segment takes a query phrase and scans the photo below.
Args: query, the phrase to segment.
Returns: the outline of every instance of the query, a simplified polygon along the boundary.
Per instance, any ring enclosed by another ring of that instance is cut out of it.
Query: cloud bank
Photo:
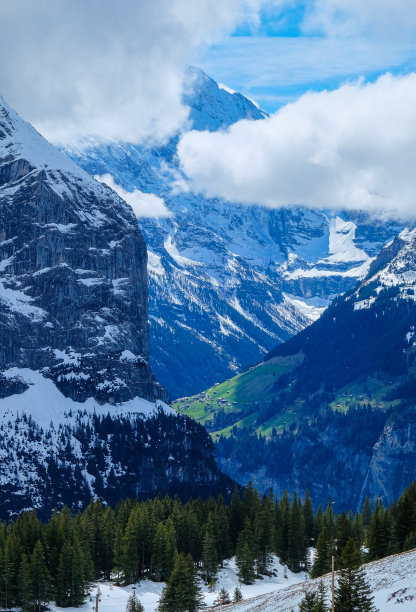
[[[119,185],[115,183],[114,179],[111,174],[105,174],[103,175],[95,175],[94,178],[100,182],[105,184],[113,190],[132,207],[136,217],[158,218],[171,216],[171,212],[168,209],[163,199],[153,194],[143,192],[135,188],[133,192],[129,192]]]
[[[416,25],[416,16],[414,0],[315,0],[308,4],[302,26],[303,32],[323,34],[330,37],[336,36],[343,37],[362,35],[386,39],[394,38],[401,40],[405,37],[414,37]]]
[[[323,208],[363,209],[401,218],[416,218],[416,73],[398,77],[387,74],[372,83],[358,82],[344,85],[335,91],[305,94],[295,102],[285,106],[268,119],[261,121],[241,121],[230,127],[226,132],[212,133],[191,131],[182,137],[178,151],[182,169],[189,178],[190,187],[211,197],[220,197],[230,201],[264,205],[272,208],[294,205]]]
[[[154,0],[147,2],[135,0],[42,0],[15,0],[0,3],[0,55],[2,59],[0,74],[0,93],[24,118],[32,122],[48,139],[60,144],[77,144],[85,136],[134,142],[163,140],[181,127],[186,120],[188,112],[181,102],[183,69],[193,61],[196,50],[208,45],[232,30],[241,19],[254,19],[262,0],[199,0],[195,3],[184,0]]]

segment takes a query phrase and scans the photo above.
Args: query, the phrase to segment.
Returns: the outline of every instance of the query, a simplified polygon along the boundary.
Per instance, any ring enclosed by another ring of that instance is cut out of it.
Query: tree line
[[[386,508],[378,501],[373,508],[367,498],[361,512],[334,514],[332,502],[315,512],[308,492],[302,499],[295,493],[291,500],[286,491],[279,500],[272,491],[262,496],[249,484],[242,494],[236,489],[228,505],[222,498],[192,499],[185,503],[167,496],[141,501],[128,499],[119,503],[113,508],[92,500],[84,511],[74,514],[66,507],[54,512],[48,522],[42,522],[33,511],[23,512],[14,522],[0,522],[0,606],[6,608],[19,607],[25,612],[40,612],[51,599],[60,607],[76,606],[83,603],[88,582],[98,578],[113,579],[122,584],[135,583],[145,578],[170,583],[175,575],[192,575],[195,587],[197,577],[214,585],[217,572],[225,560],[235,556],[240,581],[249,585],[259,576],[270,574],[274,554],[292,571],[310,570],[313,578],[330,571],[332,554],[341,569],[347,545],[352,542],[361,562],[416,547],[416,486],[414,482],[394,504]],[[310,568],[308,550],[310,546],[316,546],[315,562]],[[364,545],[369,551],[364,555],[360,552]]]

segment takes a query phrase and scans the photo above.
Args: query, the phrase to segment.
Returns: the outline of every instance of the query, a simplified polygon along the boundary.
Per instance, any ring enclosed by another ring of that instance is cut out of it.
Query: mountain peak
[[[165,397],[164,391],[155,381],[150,370],[147,313],[147,253],[144,241],[131,208],[108,188],[97,182],[65,155],[56,149],[1,99],[0,111],[0,356],[3,397],[27,391],[33,384],[26,370],[41,371],[43,376],[52,380],[61,393],[79,403],[91,398],[101,404],[115,404],[139,397],[151,400]]]
[[[183,98],[184,103],[190,107],[189,119],[191,120],[193,129],[200,131],[206,130],[213,131],[227,127],[236,122],[243,119],[255,120],[266,118],[267,114],[246,97],[239,93],[232,90],[224,85],[220,85],[198,67],[188,67],[185,92]]]

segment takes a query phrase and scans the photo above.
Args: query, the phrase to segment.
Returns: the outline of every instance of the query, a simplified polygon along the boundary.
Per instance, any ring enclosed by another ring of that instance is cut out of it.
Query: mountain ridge
[[[356,510],[368,495],[373,502],[379,498],[390,504],[416,476],[416,413],[415,400],[416,384],[415,315],[416,229],[405,229],[392,243],[386,246],[375,260],[365,278],[352,290],[334,301],[317,321],[270,352],[265,361],[243,373],[192,398],[184,398],[174,406],[204,424],[217,444],[217,456],[221,468],[242,484],[251,480],[261,490],[272,486],[280,495],[286,487],[289,491],[309,489],[314,498],[325,504],[328,499],[334,500],[337,508]]]
[[[240,205],[207,198],[187,190],[186,180],[175,158],[177,142],[177,136],[157,150],[128,143],[92,143],[82,149],[67,149],[67,153],[92,175],[110,174],[118,185],[131,192],[135,189],[156,195],[164,200],[170,216],[158,219],[142,218],[138,220],[149,250],[149,311],[152,367],[171,397],[180,397],[200,391],[258,361],[279,342],[283,342],[316,319],[334,296],[352,288],[357,279],[365,275],[372,258],[403,227],[394,222],[382,223],[361,213],[308,210],[300,208],[270,210],[255,206]],[[190,108],[190,130],[225,129],[238,119],[261,120],[265,114],[240,94],[229,92],[200,70],[192,68],[183,100]]]

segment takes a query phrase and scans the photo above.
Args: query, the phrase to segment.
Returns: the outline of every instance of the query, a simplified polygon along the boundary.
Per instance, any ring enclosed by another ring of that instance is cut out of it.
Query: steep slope
[[[412,612],[415,608],[416,593],[414,577],[415,577],[414,566],[416,559],[416,551],[414,550],[363,565],[366,577],[374,596],[374,602],[379,612],[392,612],[398,610],[405,612]],[[288,586],[273,593],[259,596],[235,605],[222,607],[225,610],[240,612],[290,612],[298,607],[306,592],[317,588],[320,579],[306,581],[301,584]],[[329,574],[322,579],[330,600],[331,575]]]
[[[131,192],[135,189],[162,197],[171,215],[165,219],[138,218],[149,250],[149,311],[152,367],[172,398],[198,392],[236,373],[240,368],[257,362],[278,343],[283,342],[316,319],[334,296],[353,287],[366,272],[372,258],[401,229],[396,223],[378,223],[363,214],[347,215],[341,212],[313,211],[302,209],[268,210],[254,206],[237,205],[210,199],[183,189],[186,182],[175,157],[177,141],[175,137],[162,148],[148,149],[125,143],[90,143],[82,149],[68,149],[67,153],[92,175],[110,174],[116,183]],[[240,119],[260,120],[266,115],[247,99],[220,86],[198,69],[190,69],[184,100],[190,107],[190,127],[197,130],[223,129]]]
[[[314,499],[324,503],[329,499],[336,500],[336,507],[355,509],[361,505],[366,495],[390,503],[416,476],[416,395],[414,329],[416,314],[415,290],[416,270],[416,230],[406,229],[376,258],[364,280],[351,292],[335,300],[318,321],[269,353],[265,362],[194,398],[184,398],[176,406],[206,425],[218,442],[217,454],[223,468],[241,483],[251,479],[261,488],[273,485],[280,493],[285,488],[302,491],[309,487]]]
[[[48,143],[0,98],[0,501],[3,515],[34,506],[44,514],[65,502],[76,510],[95,494],[110,502],[125,495],[139,496],[164,491],[203,494],[210,488],[227,491],[230,483],[215,466],[212,445],[202,428],[186,420],[178,419],[170,407],[163,403],[166,393],[153,376],[150,368],[147,305],[147,257],[146,246],[131,209],[109,189],[96,181]]]

